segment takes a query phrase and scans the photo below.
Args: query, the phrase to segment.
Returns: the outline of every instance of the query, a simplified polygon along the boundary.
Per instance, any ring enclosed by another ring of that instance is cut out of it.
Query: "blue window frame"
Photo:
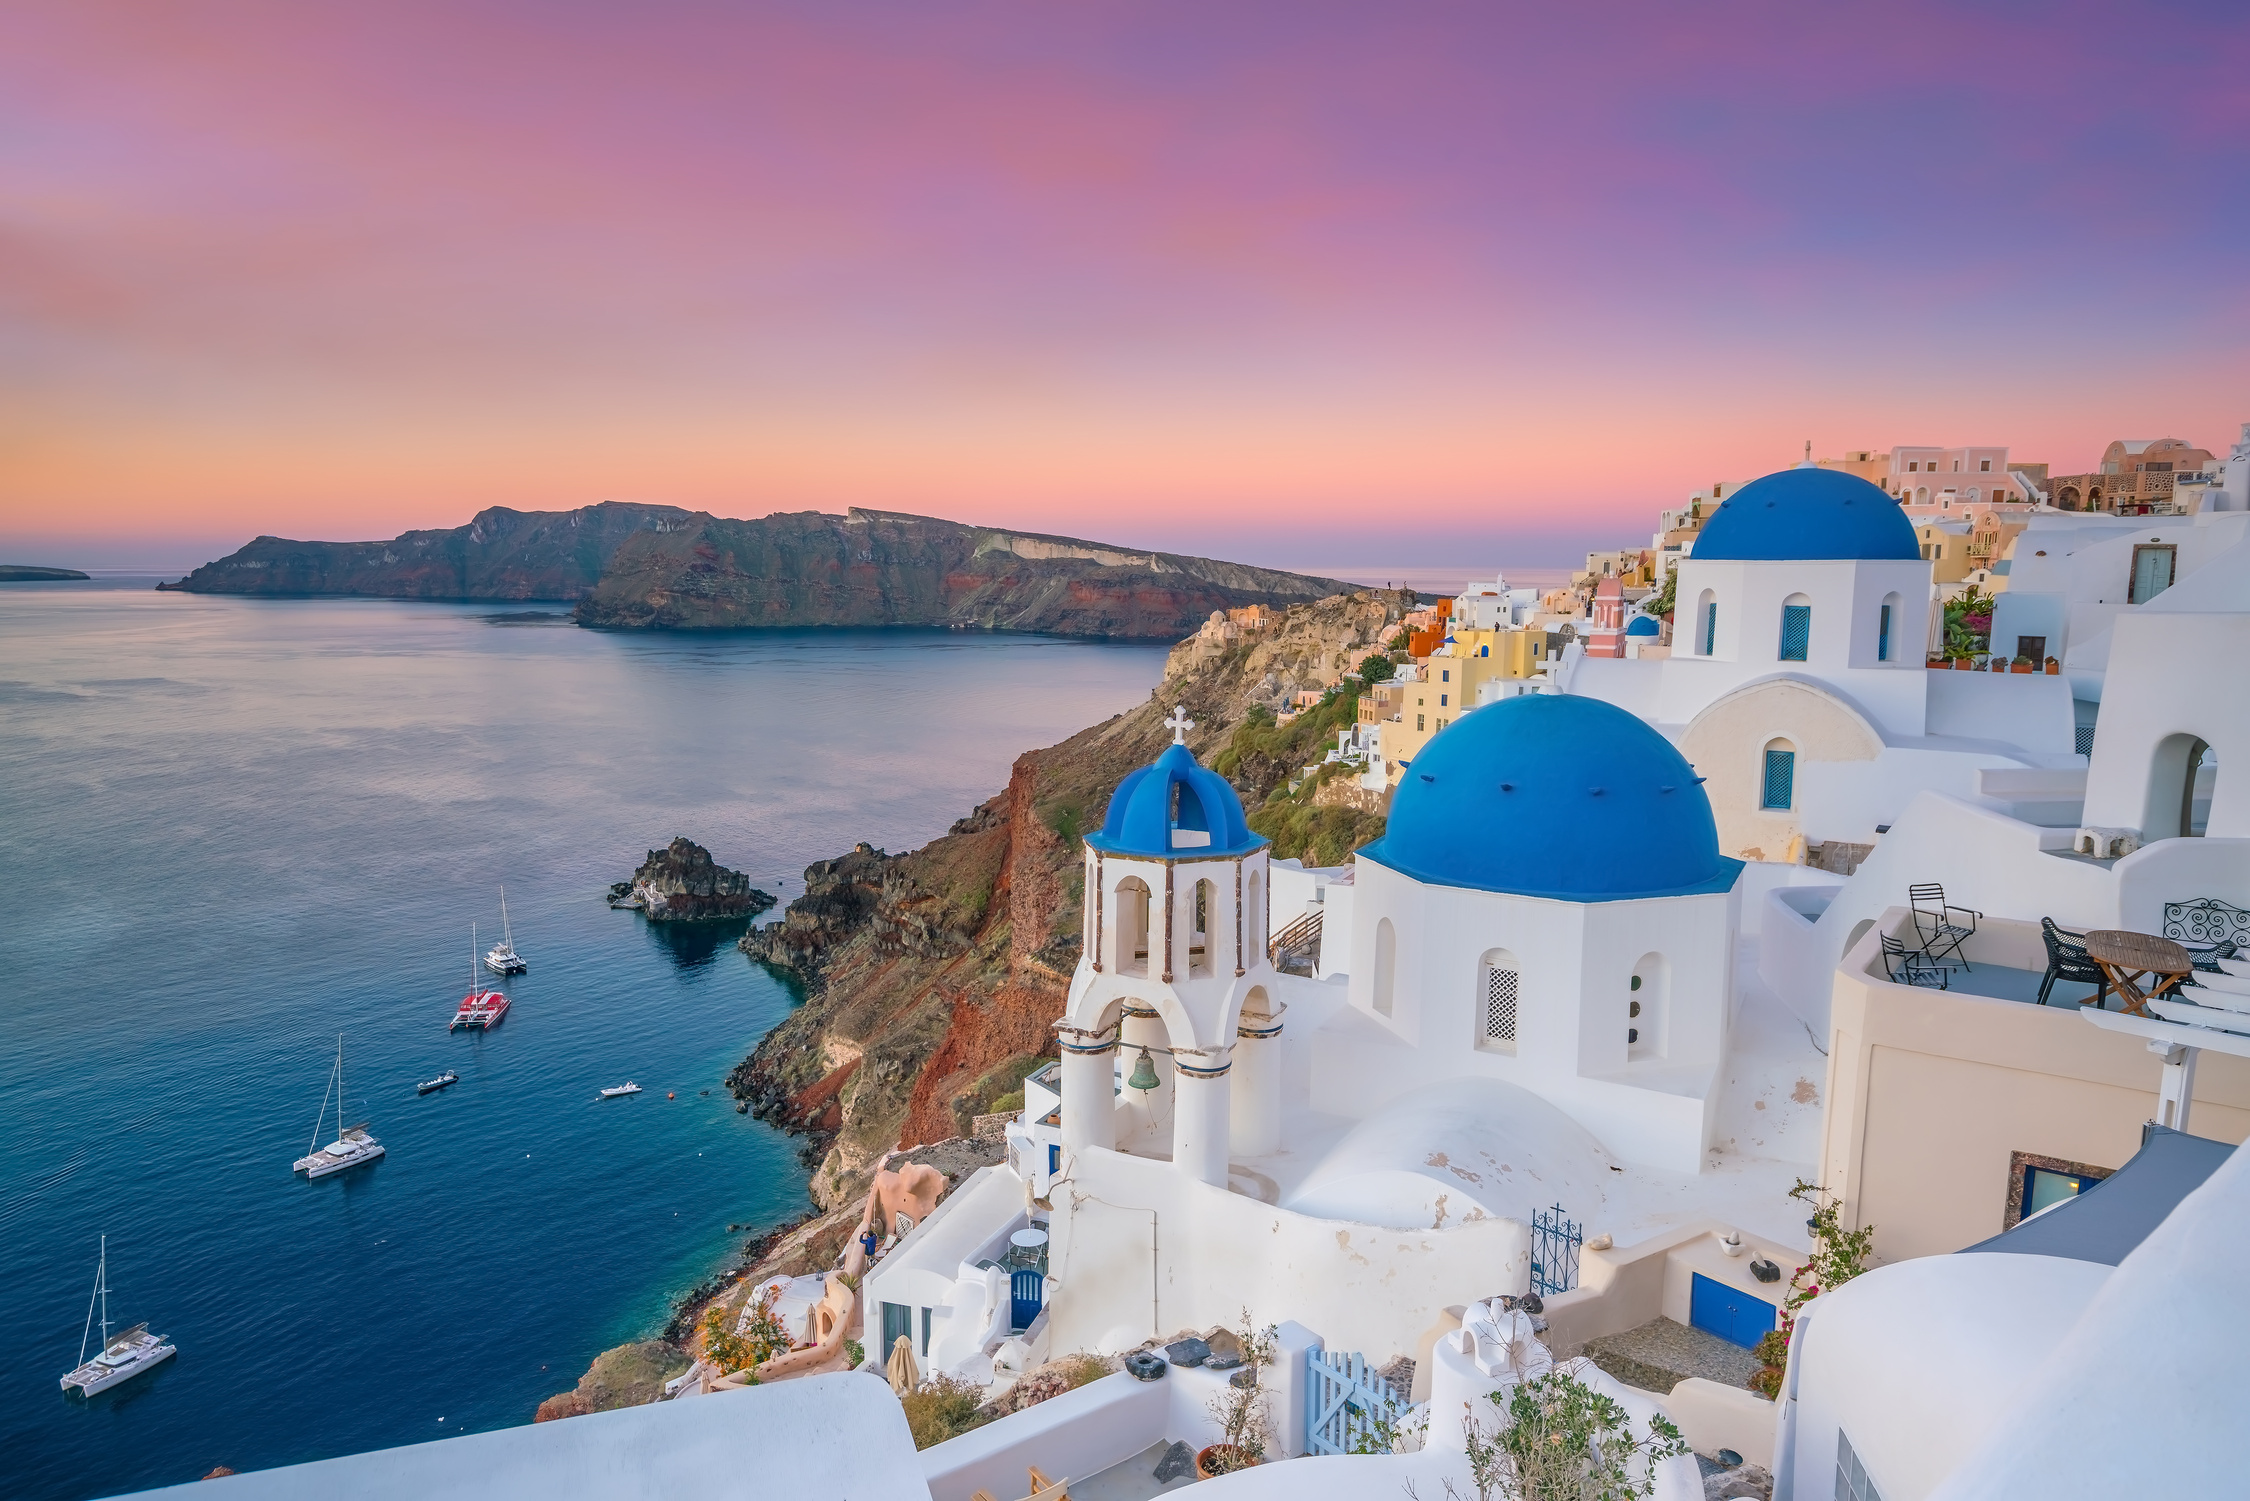
[[[2080,1175],[2032,1166],[2024,1168],[2025,1178],[2021,1215],[2026,1218],[2078,1194],[2098,1180]]]
[[[1060,1170],[1060,1149],[1059,1144],[1050,1144],[1048,1151],[1048,1171],[1049,1175],[1058,1174]]]
[[[1708,656],[1714,654],[1718,604],[1714,601],[1706,606],[1705,613],[1702,654]]]
[[[1786,661],[1806,661],[1808,648],[1811,610],[1809,605],[1784,605],[1782,612],[1781,638],[1779,659]]]
[[[1764,763],[1762,809],[1788,811],[1793,805],[1794,752],[1790,750],[1769,749],[1765,752]]]
[[[895,1348],[896,1342],[900,1337],[910,1337],[912,1330],[912,1309],[908,1306],[884,1301],[881,1305],[883,1349],[888,1350]]]
[[[1878,645],[1878,661],[1890,661],[1890,642],[1892,607],[1887,604],[1880,606]]]
[[[920,1335],[919,1352],[924,1358],[928,1357],[932,1325],[933,1309],[924,1306],[920,1311]]]

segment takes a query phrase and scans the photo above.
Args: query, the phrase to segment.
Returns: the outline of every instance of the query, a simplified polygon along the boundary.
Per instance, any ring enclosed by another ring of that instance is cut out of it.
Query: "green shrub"
[[[926,1449],[976,1428],[988,1419],[978,1411],[982,1397],[982,1388],[948,1375],[935,1375],[900,1399],[917,1450]]]

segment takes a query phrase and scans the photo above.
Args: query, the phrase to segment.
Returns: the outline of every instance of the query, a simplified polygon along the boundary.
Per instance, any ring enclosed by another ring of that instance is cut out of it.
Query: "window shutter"
[[[1780,659],[1787,661],[1806,661],[1807,657],[1811,610],[1811,606],[1784,606],[1783,611]]]
[[[1794,751],[1768,749],[1765,754],[1762,808],[1769,810],[1789,810],[1793,803]]]

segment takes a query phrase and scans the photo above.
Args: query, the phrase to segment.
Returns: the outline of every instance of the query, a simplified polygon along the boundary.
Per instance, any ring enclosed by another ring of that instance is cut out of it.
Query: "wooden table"
[[[2097,930],[2086,933],[2084,941],[2087,955],[2101,968],[2122,1000],[2124,1014],[2147,1017],[2146,1001],[2177,989],[2193,968],[2191,957],[2181,945],[2166,938],[2125,930]],[[2144,992],[2137,983],[2144,974],[2158,977],[2153,987]]]

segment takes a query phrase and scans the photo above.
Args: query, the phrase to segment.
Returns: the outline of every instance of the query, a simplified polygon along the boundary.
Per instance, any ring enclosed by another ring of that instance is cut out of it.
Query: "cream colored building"
[[[2162,1064],[2141,1039],[2091,1026],[2072,1004],[2037,1005],[1969,993],[1893,984],[1885,977],[1878,937],[1886,931],[1917,947],[1911,914],[1895,907],[1866,928],[1834,975],[1820,1181],[1841,1195],[1846,1227],[1873,1226],[1878,1261],[1946,1254],[1998,1234],[2021,1218],[2027,1168],[2087,1181],[2118,1169],[2139,1148],[2142,1124],[2156,1113]],[[2250,1134],[2250,1060],[2207,1052],[2195,1074],[2190,1126],[2194,1134],[2236,1144]],[[1971,964],[2037,972],[2046,965],[2038,923],[1987,919],[1966,948]]]

